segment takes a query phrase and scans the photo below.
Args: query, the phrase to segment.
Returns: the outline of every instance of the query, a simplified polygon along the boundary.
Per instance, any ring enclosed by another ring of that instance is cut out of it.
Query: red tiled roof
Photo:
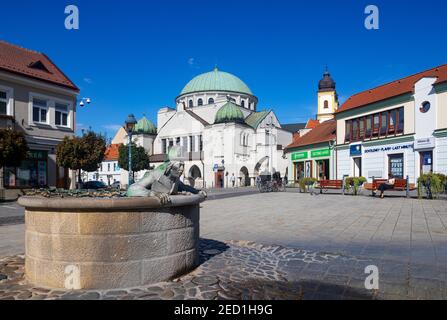
[[[319,125],[320,124],[319,120],[309,119],[306,125],[305,129],[313,129]]]
[[[380,86],[372,89],[361,92],[352,96],[338,109],[336,113],[340,113],[349,110],[377,102],[394,97],[407,93],[410,93],[414,91],[414,84],[424,77],[433,77],[437,78],[436,85],[447,81],[447,64],[406,77]]]
[[[108,146],[105,152],[104,162],[105,161],[117,161],[119,158],[119,148],[121,144],[110,144],[112,145]]]
[[[336,138],[336,120],[330,120],[320,124],[308,133],[300,137],[290,145],[285,148],[288,149],[306,146],[330,141]]]
[[[45,54],[27,49],[16,46],[0,40],[0,70],[13,73],[65,87],[79,92],[79,88],[54,64]]]

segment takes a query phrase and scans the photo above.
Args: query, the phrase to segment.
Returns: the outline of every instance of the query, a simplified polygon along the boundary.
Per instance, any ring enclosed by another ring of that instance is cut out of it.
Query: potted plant
[[[418,195],[420,199],[424,190],[427,198],[428,199],[434,199],[438,198],[439,194],[445,192],[445,187],[447,179],[446,175],[438,173],[431,173],[427,174],[424,174],[419,177],[417,181],[418,183]]]
[[[367,180],[365,177],[347,177],[345,180],[344,187],[346,192],[348,192],[352,187],[353,193],[354,195],[358,195],[358,192],[360,188]]]
[[[313,178],[303,178],[299,180],[300,192],[303,193],[307,193],[310,187],[314,185],[317,181],[317,179]]]

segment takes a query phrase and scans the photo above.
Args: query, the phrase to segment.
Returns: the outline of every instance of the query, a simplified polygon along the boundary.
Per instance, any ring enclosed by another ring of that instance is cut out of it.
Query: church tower
[[[338,100],[338,96],[336,90],[336,83],[331,77],[326,66],[326,70],[322,78],[319,82],[318,97],[318,110],[317,119],[321,122],[333,119],[335,113],[339,106]]]

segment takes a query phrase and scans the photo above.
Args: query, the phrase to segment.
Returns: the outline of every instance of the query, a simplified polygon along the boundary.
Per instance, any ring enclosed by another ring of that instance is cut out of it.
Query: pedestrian
[[[233,189],[235,187],[235,183],[236,179],[235,180],[234,172],[230,178],[230,181],[232,184]]]

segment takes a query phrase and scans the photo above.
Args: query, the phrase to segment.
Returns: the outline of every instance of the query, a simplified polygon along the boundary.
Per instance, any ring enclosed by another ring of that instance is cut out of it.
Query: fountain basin
[[[26,242],[25,274],[28,281],[36,286],[65,289],[111,289],[136,287],[168,280],[186,273],[198,266],[199,260],[199,228],[200,204],[204,199],[201,195],[171,196],[172,202],[168,205],[162,205],[157,197],[137,198],[63,198],[21,197],[18,203],[25,208]]]

